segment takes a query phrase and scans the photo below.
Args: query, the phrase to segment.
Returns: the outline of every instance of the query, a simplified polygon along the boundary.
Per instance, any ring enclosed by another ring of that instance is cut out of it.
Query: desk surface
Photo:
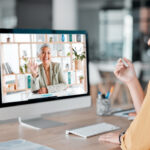
[[[130,123],[126,118],[122,118],[114,116],[110,116],[102,117],[96,115],[95,113],[95,109],[96,108],[92,107],[91,108],[87,108],[69,111],[68,111],[46,115],[45,117],[52,120],[66,123],[66,125],[61,126],[57,127],[39,130],[35,130],[31,129],[21,126],[16,122],[11,123],[7,124],[0,124],[0,131],[1,135],[0,138],[0,142],[21,138],[24,139],[37,143],[48,146],[56,150],[84,150],[82,149],[91,150],[120,150],[119,146],[109,143],[99,143],[98,140],[99,135],[91,137],[87,139],[72,135],[65,135],[65,131],[66,129],[77,128],[83,126],[89,125],[95,123],[105,122],[114,124],[115,125],[119,126],[124,130],[128,127]]]

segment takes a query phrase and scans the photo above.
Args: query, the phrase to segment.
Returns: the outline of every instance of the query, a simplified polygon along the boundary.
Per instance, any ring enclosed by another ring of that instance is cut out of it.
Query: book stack
[[[2,66],[5,74],[13,74],[12,68],[10,66],[7,62],[5,63],[3,63]]]

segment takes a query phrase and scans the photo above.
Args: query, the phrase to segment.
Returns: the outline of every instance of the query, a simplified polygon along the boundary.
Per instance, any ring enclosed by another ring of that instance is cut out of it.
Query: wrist
[[[38,77],[38,73],[32,73],[33,78],[37,78]]]
[[[133,77],[128,81],[124,83],[129,87],[135,84],[138,80],[136,76],[134,77]]]
[[[119,136],[119,142],[121,146],[121,138],[125,133],[125,131],[124,131],[120,133]]]

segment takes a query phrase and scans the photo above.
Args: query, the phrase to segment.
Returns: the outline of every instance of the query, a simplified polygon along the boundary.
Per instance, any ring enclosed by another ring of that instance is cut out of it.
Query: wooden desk
[[[103,117],[97,116],[95,112],[96,112],[94,107],[90,107],[92,108],[87,108],[57,113],[55,113],[48,116],[47,114],[46,118],[57,121],[66,123],[66,125],[61,126],[57,127],[40,130],[35,130],[31,129],[21,126],[16,122],[16,123],[1,124],[0,127],[0,142],[21,138],[24,139],[37,143],[48,146],[55,149],[56,150],[120,150],[120,149],[117,145],[109,143],[99,143],[98,140],[99,135],[91,137],[87,139],[84,139],[80,137],[72,135],[65,135],[65,130],[68,129],[73,128],[77,128],[82,126],[86,126],[90,124],[104,122],[111,123],[119,126],[123,129],[120,130],[124,130],[129,126],[130,122],[125,118],[123,118],[112,116]]]

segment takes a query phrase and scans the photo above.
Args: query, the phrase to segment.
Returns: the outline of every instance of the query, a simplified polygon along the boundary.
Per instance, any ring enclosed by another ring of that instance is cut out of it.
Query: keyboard
[[[110,124],[104,122],[102,123],[94,124],[87,126],[81,127],[81,128],[66,130],[66,134],[69,135],[67,134],[72,134],[83,137],[83,138],[87,138],[92,136],[104,133],[116,130],[121,129],[120,127]]]

